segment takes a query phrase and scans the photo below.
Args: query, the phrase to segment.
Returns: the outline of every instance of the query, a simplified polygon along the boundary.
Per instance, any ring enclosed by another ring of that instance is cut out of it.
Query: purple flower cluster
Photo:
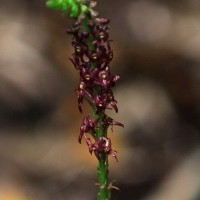
[[[116,151],[112,150],[111,144],[111,140],[106,137],[98,137],[97,133],[100,127],[106,132],[110,125],[113,132],[113,125],[123,126],[123,124],[115,121],[111,118],[106,115],[105,112],[106,109],[114,109],[116,113],[118,112],[117,103],[113,95],[111,88],[115,86],[116,83],[120,77],[117,75],[112,75],[110,71],[110,63],[113,58],[113,52],[110,45],[111,41],[109,38],[109,27],[108,25],[110,20],[102,18],[92,17],[92,20],[88,20],[87,24],[83,25],[80,19],[73,23],[72,28],[67,30],[68,33],[73,35],[72,43],[74,50],[73,57],[70,59],[74,66],[76,70],[78,70],[80,74],[80,80],[79,85],[76,91],[78,95],[78,106],[81,113],[83,112],[83,99],[87,98],[91,103],[94,106],[96,119],[91,119],[91,116],[89,115],[84,118],[80,128],[79,142],[81,143],[83,136],[89,148],[90,153],[94,152],[97,158],[100,159],[100,154],[105,154],[110,155],[117,159]],[[96,142],[92,142],[90,138],[85,133],[90,133]],[[101,114],[101,118],[99,117]]]

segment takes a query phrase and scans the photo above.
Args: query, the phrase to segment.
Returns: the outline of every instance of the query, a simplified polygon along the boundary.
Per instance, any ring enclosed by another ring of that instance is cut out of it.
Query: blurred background
[[[114,119],[123,123],[126,128],[114,127],[114,133],[109,133],[113,141],[113,146],[118,152],[119,163],[110,157],[110,180],[116,180],[115,184],[121,191],[113,191],[113,200],[200,200],[200,47],[200,0],[128,0],[124,1],[108,0],[101,0],[97,8],[101,17],[107,17],[111,19],[111,38],[113,39],[114,59],[112,63],[112,73],[122,76],[114,92],[119,106],[119,114],[109,113]],[[85,104],[83,116],[78,112],[76,95],[74,91],[78,84],[78,74],[68,59],[74,51],[70,45],[71,37],[65,33],[67,27],[71,27],[71,22],[61,14],[50,10],[45,7],[45,1],[31,0],[1,0],[0,13],[0,200],[95,200],[98,188],[94,185],[97,180],[97,162],[94,156],[91,157],[85,144],[80,145],[77,141],[79,130],[79,126],[84,115],[90,112],[89,106]]]

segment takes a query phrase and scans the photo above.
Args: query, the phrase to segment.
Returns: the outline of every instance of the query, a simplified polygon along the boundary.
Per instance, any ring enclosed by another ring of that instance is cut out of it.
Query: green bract
[[[61,11],[61,12],[65,13],[69,12],[70,13],[69,16],[75,18],[76,18],[82,13],[86,12],[87,10],[87,6],[83,5],[84,0],[48,0],[47,2],[47,6],[52,9]]]

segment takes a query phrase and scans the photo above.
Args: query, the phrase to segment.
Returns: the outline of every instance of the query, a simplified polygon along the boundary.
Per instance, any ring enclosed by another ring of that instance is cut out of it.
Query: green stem
[[[100,157],[98,168],[98,173],[99,185],[99,189],[98,200],[110,200],[111,195],[111,191],[108,189],[109,181],[108,183],[109,177],[108,179],[109,171],[109,166],[108,159],[108,155],[104,154],[103,153]],[[98,131],[97,136],[98,138],[103,137],[107,137],[107,130],[104,130],[106,129],[102,127],[102,123],[101,123],[104,116],[104,113],[100,113],[99,116]]]

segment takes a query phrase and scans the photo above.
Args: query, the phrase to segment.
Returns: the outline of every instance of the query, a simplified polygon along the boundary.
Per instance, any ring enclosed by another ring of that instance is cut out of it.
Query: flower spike
[[[95,9],[97,2],[92,0],[47,0],[47,6],[55,10],[59,10],[65,14],[69,14],[69,18],[74,18],[74,22],[70,28],[67,28],[66,32],[72,36],[72,42],[71,42],[74,52],[69,60],[71,61],[74,67],[78,72],[80,77],[78,87],[76,90],[78,98],[78,108],[81,113],[83,112],[83,102],[86,98],[92,106],[93,110],[93,119],[90,114],[89,114],[84,117],[80,126],[80,130],[78,138],[78,142],[82,144],[82,140],[85,140],[90,154],[94,154],[99,163],[99,171],[98,175],[99,181],[98,185],[100,191],[98,196],[98,200],[110,200],[111,194],[111,189],[116,187],[109,184],[108,175],[108,156],[115,158],[118,162],[117,151],[113,150],[111,140],[108,136],[108,128],[111,127],[112,132],[114,125],[125,127],[122,123],[116,121],[106,115],[106,111],[109,109],[118,112],[117,101],[114,96],[112,89],[117,83],[120,78],[118,75],[112,75],[110,68],[110,64],[113,58],[113,51],[111,45],[109,19],[99,17],[99,13]]]

